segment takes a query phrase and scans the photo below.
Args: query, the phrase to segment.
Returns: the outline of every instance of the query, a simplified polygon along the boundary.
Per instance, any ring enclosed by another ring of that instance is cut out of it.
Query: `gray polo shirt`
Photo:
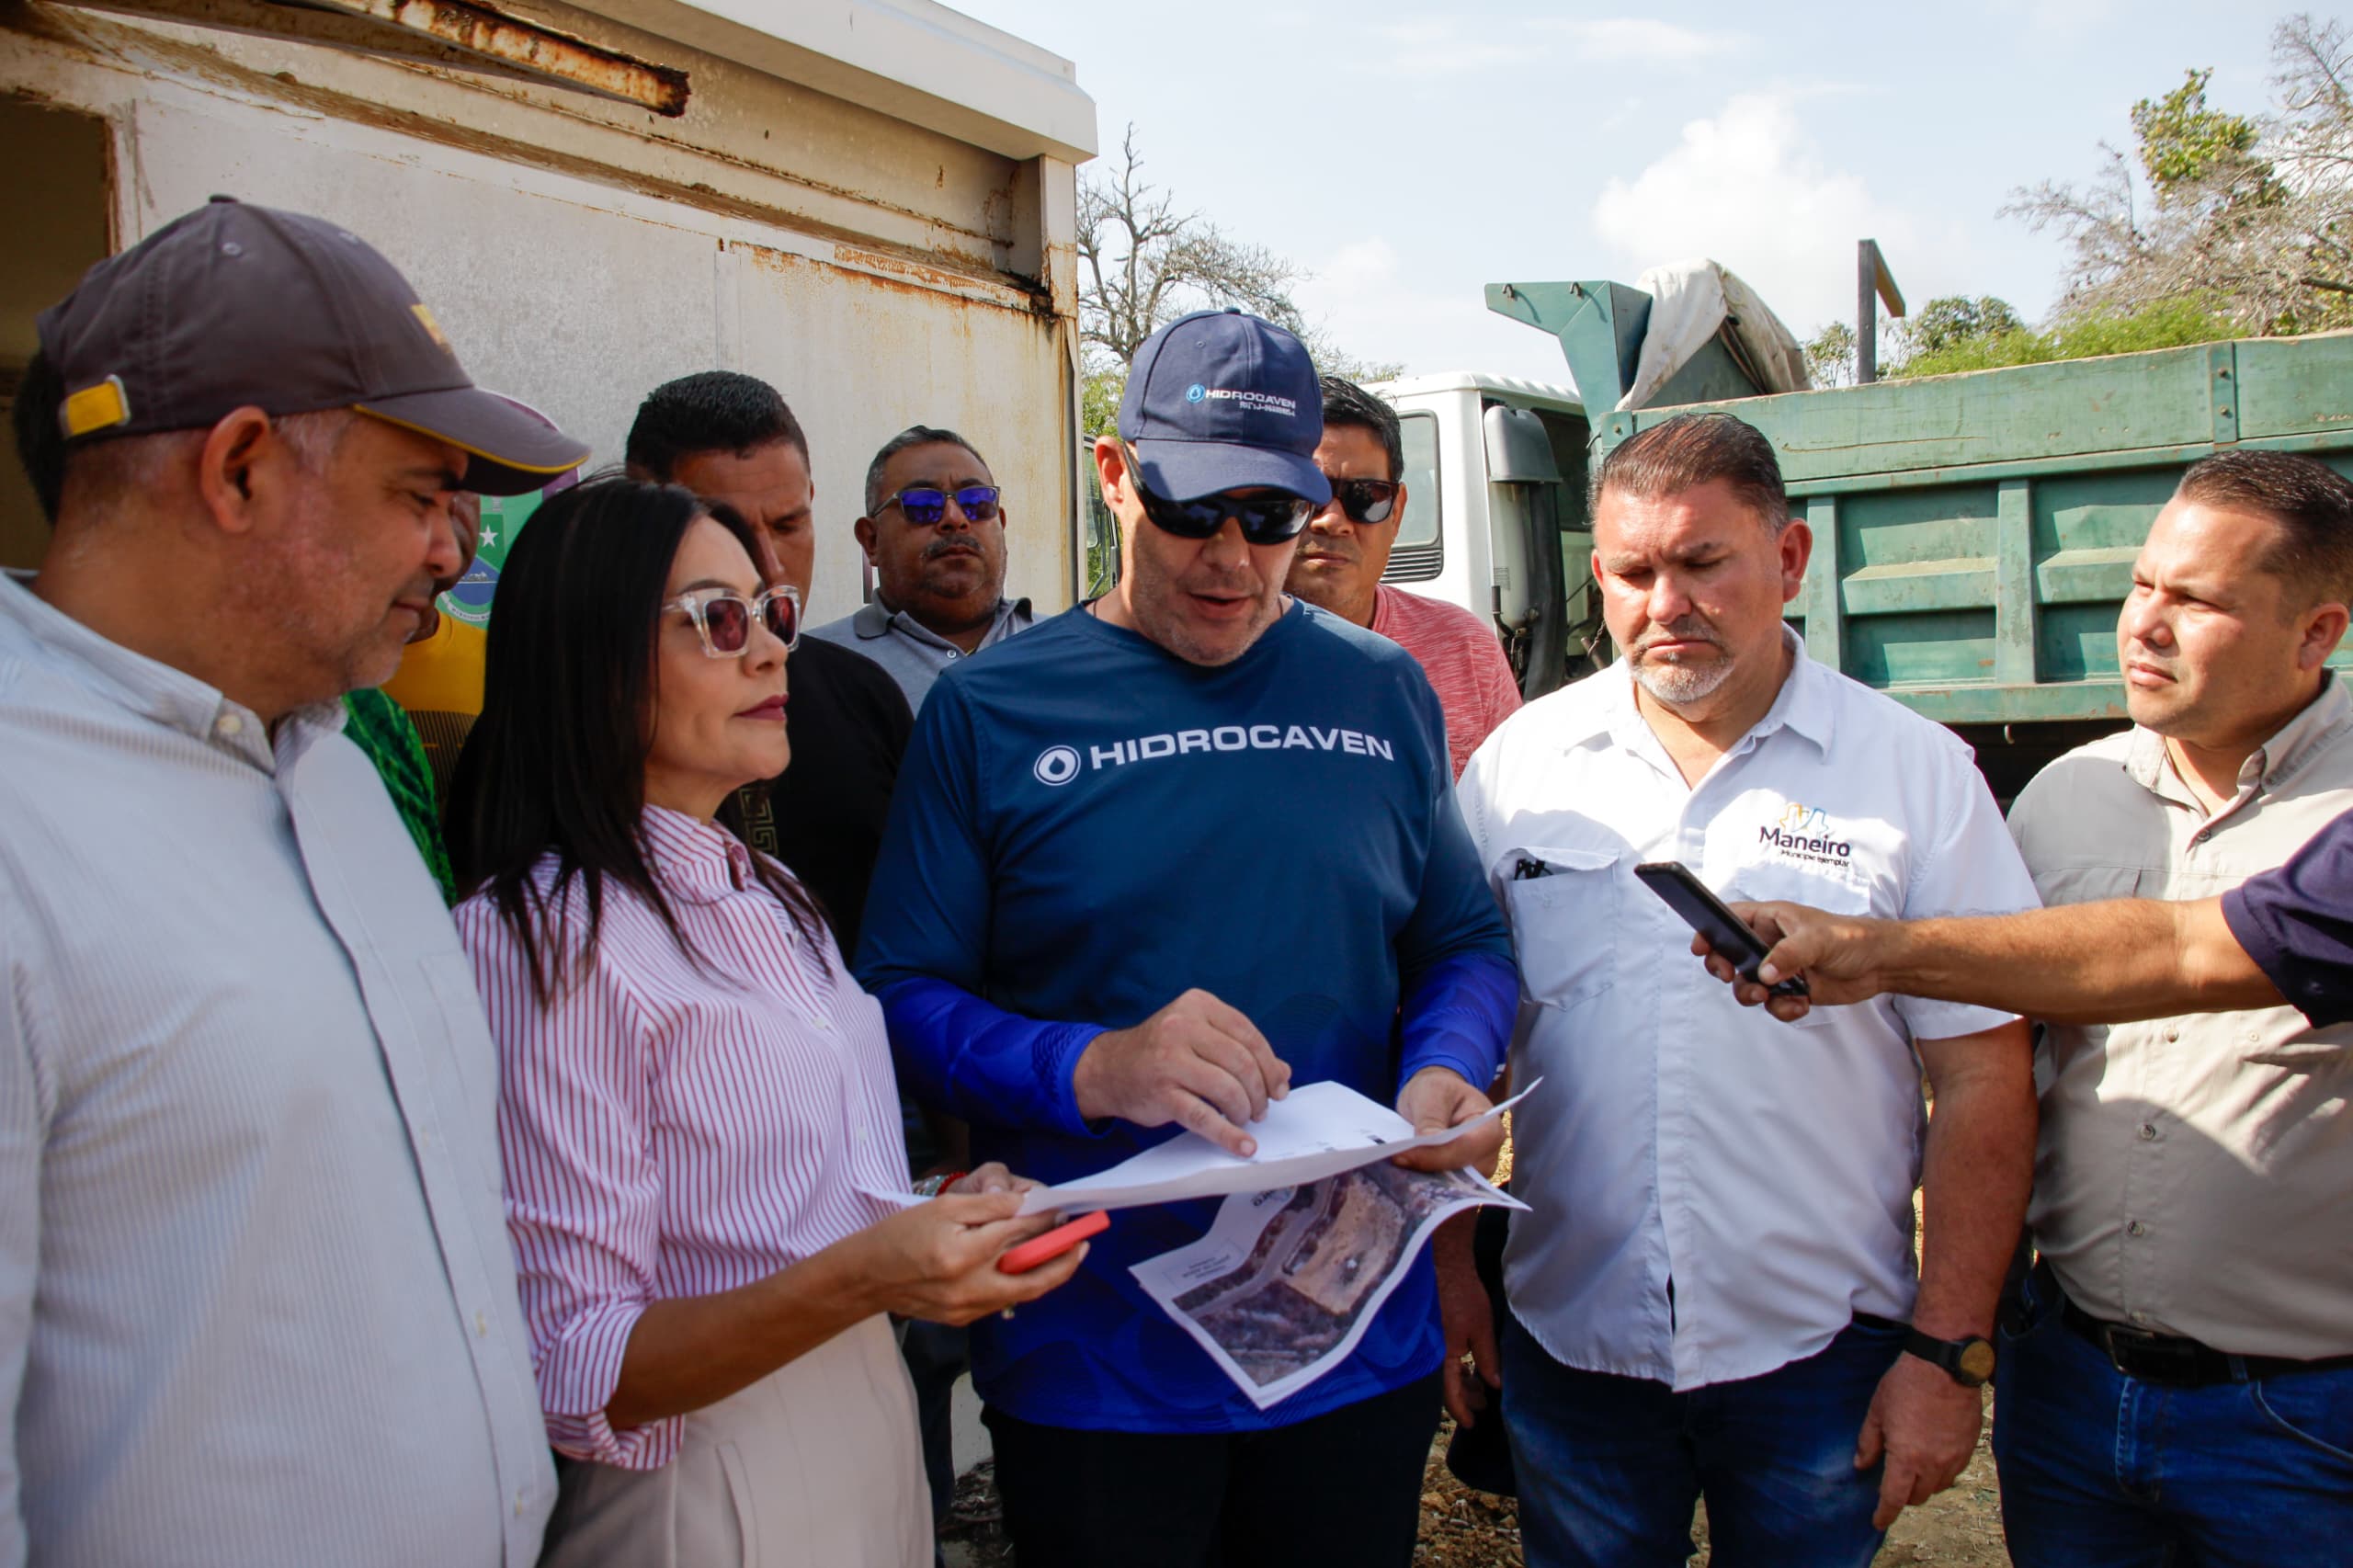
[[[904,611],[893,611],[877,598],[846,618],[810,629],[807,634],[852,649],[881,665],[902,688],[911,711],[919,711],[931,685],[946,668],[967,655],[952,642],[929,631]],[[991,625],[973,653],[978,653],[1031,626],[1033,619],[1029,600],[1000,599]]]

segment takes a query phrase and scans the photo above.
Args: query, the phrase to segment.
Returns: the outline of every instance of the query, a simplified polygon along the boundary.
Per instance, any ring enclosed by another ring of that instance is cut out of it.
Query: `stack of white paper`
[[[1336,1082],[1320,1082],[1299,1086],[1282,1099],[1269,1101],[1266,1118],[1248,1128],[1258,1147],[1251,1158],[1237,1157],[1204,1137],[1188,1131],[1101,1173],[1027,1193],[1020,1213],[1109,1210],[1304,1185],[1415,1148],[1449,1142],[1500,1115],[1535,1089],[1536,1084],[1471,1122],[1421,1136],[1399,1114]]]

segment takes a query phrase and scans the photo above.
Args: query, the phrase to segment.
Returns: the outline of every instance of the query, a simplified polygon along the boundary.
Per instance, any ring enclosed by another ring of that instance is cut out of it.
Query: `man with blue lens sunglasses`
[[[1485,1110],[1519,997],[1507,937],[1455,805],[1441,703],[1405,649],[1284,593],[1300,531],[1331,490],[1315,461],[1324,414],[1308,351],[1290,332],[1240,312],[1200,312],[1169,324],[1138,351],[1118,425],[1094,449],[1103,495],[1120,525],[1123,579],[1109,592],[941,676],[926,699],[893,801],[857,973],[882,1002],[903,1084],[972,1127],[972,1152],[1058,1182],[1100,1171],[1187,1128],[1247,1158],[1255,1123],[1293,1085],[1335,1081],[1390,1105],[1421,1130],[1447,1130]],[[1262,1410],[1132,1281],[1131,1265],[1199,1238],[1216,1206],[1197,1202],[1123,1210],[1063,1291],[972,1327],[972,1358],[1011,1534],[1023,1568],[1408,1568],[1415,1551],[1424,1464],[1438,1416],[1444,1339],[1429,1262],[1419,1259],[1335,1370]],[[1400,1158],[1432,1170],[1493,1160],[1501,1136],[1483,1131]]]
[[[856,535],[876,578],[875,598],[852,615],[811,630],[811,635],[853,648],[887,670],[916,710],[941,671],[1031,625],[1029,601],[1006,599],[1006,517],[1001,491],[973,445],[952,430],[916,425],[891,438],[873,458],[866,477],[865,513],[855,524]]]

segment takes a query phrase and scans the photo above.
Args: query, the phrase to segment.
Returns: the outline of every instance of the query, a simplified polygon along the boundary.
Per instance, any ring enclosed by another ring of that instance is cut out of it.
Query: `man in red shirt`
[[[1411,593],[1381,582],[1407,503],[1398,415],[1387,403],[1345,379],[1320,377],[1325,430],[1314,460],[1333,486],[1333,498],[1311,521],[1289,572],[1286,586],[1292,595],[1398,642],[1419,662],[1441,701],[1453,773],[1459,776],[1473,751],[1497,724],[1520,706],[1521,696],[1495,631],[1476,615],[1458,606]]]

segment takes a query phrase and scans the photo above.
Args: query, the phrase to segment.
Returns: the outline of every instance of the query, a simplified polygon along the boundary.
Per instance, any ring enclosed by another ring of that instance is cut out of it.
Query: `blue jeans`
[[[1858,1471],[1851,1461],[1876,1386],[1900,1351],[1904,1330],[1893,1324],[1853,1324],[1819,1354],[1755,1378],[1677,1393],[1662,1381],[1576,1370],[1556,1361],[1507,1313],[1502,1407],[1519,1486],[1519,1516],[1528,1568],[1681,1568],[1694,1550],[1690,1528],[1696,1501],[1707,1498],[1712,1562],[1719,1568],[1867,1568],[1882,1540],[1870,1522],[1878,1499],[1879,1471]]]
[[[2318,1371],[2187,1389],[2124,1376],[2101,1350],[2061,1321],[2056,1290],[2040,1274],[2029,1280],[2024,1329],[2001,1336],[1993,1436],[2007,1545],[2018,1568],[2335,1568],[2353,1561],[2353,1369]]]

